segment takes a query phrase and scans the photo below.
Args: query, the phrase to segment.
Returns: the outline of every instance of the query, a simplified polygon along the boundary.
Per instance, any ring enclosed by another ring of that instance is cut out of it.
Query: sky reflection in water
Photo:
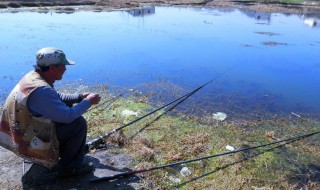
[[[278,98],[279,103],[285,105],[287,111],[298,111],[319,112],[320,108],[320,55],[320,27],[308,27],[305,16],[260,13],[246,10],[222,9],[179,8],[174,7],[155,7],[155,13],[143,16],[135,16],[125,11],[107,12],[76,12],[72,14],[58,14],[52,11],[46,14],[33,12],[5,13],[0,14],[0,24],[1,37],[0,41],[1,83],[1,101],[23,74],[32,69],[35,53],[38,49],[48,46],[57,47],[63,49],[69,59],[76,61],[77,66],[69,66],[63,82],[69,82],[81,80],[92,83],[112,84],[131,88],[143,83],[165,79],[175,84],[192,89],[215,77],[219,73],[235,65],[234,69],[215,81],[215,85],[201,90],[209,96],[226,93],[234,94],[233,99],[239,95],[249,98],[262,99],[271,95]]]

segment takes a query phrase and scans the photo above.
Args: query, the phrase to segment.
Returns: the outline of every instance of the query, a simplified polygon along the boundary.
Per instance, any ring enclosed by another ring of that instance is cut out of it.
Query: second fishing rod
[[[103,139],[108,137],[118,131],[131,125],[152,114],[157,112],[162,109],[176,102],[181,101],[174,106],[176,106],[183,102],[183,101],[180,100],[184,100],[186,99],[204,87],[215,80],[233,69],[237,65],[234,65],[223,72],[219,74],[215,77],[209,81],[200,86],[186,94],[164,105],[142,116],[133,120],[126,124],[117,128],[113,129],[113,130],[90,141],[86,143],[85,152],[88,153],[88,152],[99,144],[102,143]]]
[[[278,148],[279,147],[283,146],[283,145],[292,143],[312,136],[320,133],[320,131],[316,131],[314,132],[294,137],[281,140],[275,141],[268,143],[249,147],[221,153],[206,156],[187,160],[180,161],[152,167],[138,170],[134,170],[126,172],[124,172],[113,175],[97,178],[90,179],[90,182],[98,182],[102,181],[111,180],[123,177],[127,177],[133,175],[146,172],[164,168],[171,167],[178,165],[194,162],[212,158],[217,157],[228,155],[255,149],[266,147],[273,145],[277,145]],[[273,150],[271,149],[277,148],[275,147],[274,147],[267,150],[265,151]]]

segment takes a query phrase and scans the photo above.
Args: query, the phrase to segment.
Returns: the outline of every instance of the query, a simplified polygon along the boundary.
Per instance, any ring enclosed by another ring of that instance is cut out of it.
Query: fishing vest
[[[9,95],[5,103],[0,120],[0,145],[21,157],[32,162],[37,163],[46,167],[50,168],[59,160],[59,143],[56,136],[56,130],[54,122],[47,118],[33,116],[27,107],[28,96],[36,89],[39,87],[51,87],[37,72],[31,71],[22,78]]]

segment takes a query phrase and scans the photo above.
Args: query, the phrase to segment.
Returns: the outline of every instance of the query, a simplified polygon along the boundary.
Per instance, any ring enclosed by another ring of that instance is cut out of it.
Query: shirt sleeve
[[[74,120],[79,117],[89,109],[92,103],[88,100],[84,99],[76,105],[72,107],[68,107],[60,98],[59,94],[53,89],[48,87],[40,87],[36,89],[29,95],[27,105],[28,108],[33,115],[37,117],[42,116],[46,118],[50,119],[55,122],[64,123],[70,123]]]
[[[67,105],[69,106],[75,104],[73,103],[78,103],[82,101],[83,97],[81,94],[66,94],[57,92],[62,102],[63,102]]]

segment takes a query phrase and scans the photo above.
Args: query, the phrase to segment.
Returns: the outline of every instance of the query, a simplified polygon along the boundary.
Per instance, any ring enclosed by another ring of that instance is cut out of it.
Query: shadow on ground
[[[131,170],[127,168],[129,164],[131,164],[132,160],[129,156],[121,154],[113,155],[106,153],[106,151],[101,151],[89,155],[85,158],[87,162],[92,162],[95,167],[95,171],[86,175],[63,179],[57,178],[55,172],[50,172],[48,169],[34,163],[30,168],[22,177],[22,185],[23,189],[62,189],[60,190],[68,189],[66,190],[75,189],[93,189],[97,190],[120,189],[141,189],[140,179],[138,176],[134,176],[107,181],[97,182],[90,182],[90,179],[107,176],[113,175],[122,172],[126,172]]]

